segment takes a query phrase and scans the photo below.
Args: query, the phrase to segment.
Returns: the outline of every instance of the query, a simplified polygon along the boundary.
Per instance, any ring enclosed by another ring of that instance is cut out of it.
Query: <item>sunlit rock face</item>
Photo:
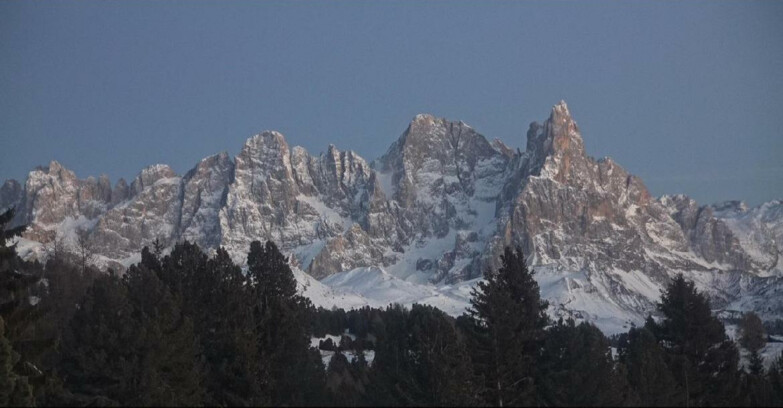
[[[30,173],[24,185],[9,179],[0,188],[0,207],[17,207],[16,223],[29,224],[27,239],[45,243],[59,235],[72,238],[77,230],[85,231],[103,263],[126,266],[137,260],[140,249],[158,239],[166,248],[182,240],[194,241],[207,251],[223,246],[241,264],[251,241],[271,239],[291,257],[291,262],[317,279],[358,268],[379,267],[390,276],[419,284],[447,285],[476,278],[498,265],[504,246],[519,246],[529,258],[554,314],[594,320],[609,319],[616,324],[637,320],[653,310],[660,290],[676,272],[685,274],[713,297],[716,307],[756,310],[766,315],[781,315],[783,301],[758,302],[782,282],[783,205],[777,200],[749,210],[741,201],[704,206],[683,195],[652,198],[643,182],[609,158],[597,160],[586,154],[581,132],[564,101],[553,106],[547,120],[529,125],[525,151],[513,150],[498,140],[490,141],[468,125],[424,114],[416,116],[381,158],[369,162],[354,152],[330,145],[316,156],[299,147],[290,147],[282,134],[268,130],[248,139],[236,158],[223,153],[205,158],[182,176],[166,165],[147,166],[129,184],[121,178],[113,187],[107,177],[81,179],[55,161]]]

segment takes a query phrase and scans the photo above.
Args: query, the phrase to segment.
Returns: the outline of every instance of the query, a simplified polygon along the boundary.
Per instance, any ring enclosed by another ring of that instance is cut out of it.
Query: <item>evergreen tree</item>
[[[139,364],[138,378],[140,391],[136,398],[140,405],[198,405],[203,401],[203,366],[200,358],[201,352],[193,327],[193,321],[183,311],[183,300],[180,294],[171,291],[156,273],[142,266],[132,266],[125,275],[123,283],[127,286],[130,303],[133,311],[134,325],[140,330],[142,335],[138,340]]]
[[[411,358],[406,358],[410,349],[410,339],[406,332],[408,312],[400,305],[395,304],[387,307],[378,318],[375,330],[378,340],[376,347],[374,360],[369,375],[370,379],[367,392],[367,401],[369,405],[386,406],[425,405],[422,401],[415,399],[423,393],[419,385],[409,374],[414,371]]]
[[[620,361],[624,364],[627,374],[628,382],[642,406],[671,406],[676,405],[681,401],[679,388],[666,363],[666,355],[653,334],[645,328],[632,328],[628,333],[621,336],[619,351]]]
[[[27,226],[9,227],[14,217],[15,209],[11,208],[0,214],[0,319],[2,323],[3,365],[8,368],[1,381],[6,382],[1,386],[6,390],[10,389],[12,393],[3,395],[11,405],[32,405],[32,398],[27,396],[33,392],[28,380],[38,383],[45,381],[40,371],[31,361],[39,356],[51,347],[52,342],[48,340],[40,341],[36,336],[36,325],[44,310],[30,302],[30,298],[40,280],[39,275],[29,273],[26,269],[27,264],[18,257],[16,251],[16,244],[8,245],[8,241],[22,234]]]
[[[766,333],[761,319],[753,312],[744,313],[739,325],[740,331],[740,344],[750,352],[749,363],[750,361],[749,369],[752,374],[757,376],[761,374],[763,370],[763,362],[758,352],[766,345]]]
[[[471,306],[467,319],[463,319],[466,331],[470,334],[474,351],[473,362],[478,372],[484,379],[484,397],[486,402],[493,405],[532,405],[536,403],[536,364],[544,337],[544,329],[549,322],[545,312],[548,304],[540,298],[539,287],[525,263],[524,256],[520,248],[513,251],[507,247],[502,259],[502,266],[496,271],[487,272],[484,279],[472,293]]]
[[[14,367],[21,357],[13,350],[10,343],[5,336],[5,324],[0,316],[0,406],[34,406],[34,399],[32,393],[32,388],[28,383],[27,378],[22,376],[17,375],[14,371]]]
[[[75,404],[174,405],[199,405],[202,401],[202,369],[191,321],[181,313],[181,302],[152,271],[141,265],[131,267],[122,280],[111,276],[101,277],[95,280],[73,318],[64,338],[62,350],[62,372],[66,387],[73,393]]]
[[[739,394],[739,356],[735,344],[726,336],[723,324],[712,315],[708,298],[696,290],[693,283],[678,275],[663,292],[658,308],[664,317],[661,323],[648,322],[648,326],[654,333],[667,354],[668,364],[672,374],[684,392],[680,404],[691,406],[734,404]]]
[[[221,405],[255,405],[268,403],[268,399],[262,390],[267,377],[259,371],[257,347],[258,334],[253,323],[253,300],[241,270],[222,247],[218,249],[213,258],[209,259],[198,246],[187,241],[177,244],[168,256],[160,259],[161,247],[157,239],[153,252],[146,247],[142,250],[141,264],[161,277],[174,294],[182,299],[182,312],[194,322],[193,329],[199,341],[205,364],[205,375],[204,382],[206,389],[205,403]]]
[[[132,310],[128,300],[127,289],[117,277],[100,277],[92,283],[63,336],[59,366],[64,383],[72,401],[67,405],[119,405],[122,399],[134,393],[125,389],[131,381],[131,370],[136,358],[131,351],[131,342],[126,340],[138,333],[138,328],[133,325],[131,320]]]
[[[384,314],[385,331],[379,334],[375,357],[371,371],[373,402],[380,405],[425,406],[459,406],[474,405],[480,402],[480,387],[474,375],[469,356],[465,345],[461,340],[452,319],[436,308],[414,304],[410,311],[400,306],[389,307]]]
[[[566,323],[561,320],[547,331],[543,355],[540,360],[542,367],[542,380],[538,390],[545,406],[618,406],[627,403],[629,399],[629,391],[625,377],[618,372],[608,341],[598,328],[588,323],[575,324],[574,320],[569,319]]]
[[[769,389],[771,406],[783,406],[783,353],[781,353],[772,364],[766,376],[767,383],[769,384],[770,390]]]
[[[40,312],[29,301],[31,290],[40,278],[26,273],[22,269],[23,263],[16,253],[16,244],[8,246],[8,241],[21,235],[25,228],[24,226],[7,228],[14,216],[14,209],[9,209],[0,215],[0,315],[5,321],[5,335],[14,349],[19,350],[25,346],[25,335],[27,331],[39,316]]]
[[[317,351],[309,347],[309,337],[307,332],[312,307],[309,300],[297,294],[296,281],[286,259],[271,240],[263,246],[257,240],[251,243],[248,262],[247,284],[256,303],[254,312],[256,328],[258,334],[259,371],[268,373],[268,391],[273,405],[304,405],[317,404],[323,395],[325,378],[323,364]]]
[[[263,308],[271,308],[274,303],[283,301],[292,302],[302,301],[297,296],[296,281],[285,257],[272,241],[267,241],[263,247],[259,241],[251,242],[247,260],[248,268],[248,275],[256,292],[260,297],[259,306]]]
[[[240,405],[260,405],[269,403],[268,395],[263,393],[269,373],[260,371],[258,349],[259,334],[255,329],[253,318],[253,298],[244,283],[245,278],[238,266],[234,264],[226,250],[221,247],[208,262],[205,270],[206,274],[197,286],[203,289],[192,297],[199,303],[195,313],[196,330],[201,340],[209,370],[207,380],[207,387],[211,396],[211,403],[233,406]]]
[[[411,309],[407,332],[411,339],[411,355],[418,363],[413,377],[425,385],[424,389],[428,405],[443,406],[455,406],[476,405],[480,400],[479,382],[474,374],[467,348],[459,336],[454,321],[443,312],[431,306],[414,304]]]
[[[365,386],[361,376],[366,373],[357,372],[355,367],[350,363],[343,353],[339,352],[335,352],[331,358],[327,369],[326,390],[328,391],[330,402],[335,406],[361,406],[361,400],[365,394]]]
[[[67,329],[70,321],[77,311],[88,289],[96,278],[101,273],[90,266],[83,273],[80,268],[68,261],[64,256],[60,258],[50,258],[45,265],[44,273],[48,284],[37,286],[41,290],[35,295],[41,299],[36,307],[42,308],[43,314],[40,319],[36,321],[34,333],[35,343],[45,345],[44,349],[33,361],[43,374],[35,382],[35,387],[37,404],[42,406],[55,405],[66,405],[70,403],[62,382],[58,375],[59,366],[57,345],[62,342],[63,334]]]

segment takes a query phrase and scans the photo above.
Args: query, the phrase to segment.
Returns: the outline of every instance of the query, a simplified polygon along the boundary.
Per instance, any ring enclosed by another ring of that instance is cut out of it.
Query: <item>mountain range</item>
[[[140,249],[158,239],[165,248],[186,239],[210,251],[222,245],[241,264],[252,241],[271,239],[289,256],[302,289],[318,305],[347,307],[420,302],[430,303],[456,315],[465,309],[471,288],[487,270],[497,268],[504,246],[518,246],[523,250],[550,305],[550,314],[592,321],[608,332],[618,332],[654,313],[661,287],[680,272],[710,295],[714,309],[727,315],[752,309],[768,320],[783,316],[783,203],[775,200],[750,209],[739,200],[705,206],[684,195],[653,197],[641,181],[610,158],[596,160],[585,153],[581,132],[563,101],[553,107],[547,120],[530,124],[525,151],[513,149],[496,139],[491,141],[468,125],[424,114],[417,115],[384,155],[371,162],[329,144],[326,152],[314,156],[301,147],[290,147],[281,133],[267,130],[248,139],[236,158],[223,153],[205,158],[183,176],[162,163],[145,168],[129,183],[122,178],[113,185],[107,177],[81,179],[56,161],[31,171],[24,183],[7,179],[0,189],[0,208],[17,207],[15,223],[30,226],[17,246],[24,257],[44,259],[53,240],[74,244],[79,234],[95,254],[96,264],[121,270],[140,259]]]

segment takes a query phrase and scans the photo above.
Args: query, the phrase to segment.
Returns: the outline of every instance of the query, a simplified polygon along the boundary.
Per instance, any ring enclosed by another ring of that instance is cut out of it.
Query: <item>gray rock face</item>
[[[111,186],[107,177],[102,175],[98,180],[92,177],[82,180],[78,179],[72,171],[66,169],[57,162],[53,160],[48,167],[38,167],[30,173],[24,187],[23,193],[19,199],[15,223],[28,225],[26,236],[31,239],[43,242],[47,242],[56,236],[59,230],[79,228],[89,229],[96,218],[105,211],[111,200]]]
[[[374,165],[384,186],[392,208],[398,209],[398,258],[405,258],[405,247],[410,252],[427,252],[426,256],[404,263],[411,273],[413,264],[417,265],[416,270],[428,273],[430,281],[452,281],[479,276],[482,272],[477,260],[483,248],[481,244],[494,232],[494,219],[500,191],[505,181],[505,172],[511,156],[507,147],[501,143],[490,144],[484,137],[462,122],[451,122],[428,115],[417,115],[405,132]],[[481,235],[468,244],[462,237],[471,233]]]
[[[343,233],[362,215],[361,208],[362,202],[355,198],[367,184],[369,177],[369,166],[360,158],[351,152],[342,153],[332,146],[326,155],[319,157],[310,156],[303,148],[290,149],[282,135],[276,132],[265,132],[248,140],[241,153],[237,156],[233,181],[228,187],[226,205],[220,210],[221,242],[240,258],[247,250],[251,241],[258,239],[273,239],[283,250],[296,253],[300,262],[306,267],[312,259],[317,246],[322,246],[326,241]]]
[[[234,164],[227,153],[221,153],[204,159],[183,177],[184,188],[183,186],[182,206],[177,239],[183,239],[194,242],[203,248],[217,248],[220,244],[221,232],[219,214],[221,208],[225,205],[229,187],[234,173]]]
[[[783,270],[783,264],[779,261],[783,253],[783,223],[779,220],[783,219],[783,204],[779,201],[772,201],[750,210],[744,203],[735,201],[715,205],[710,209],[714,214],[731,232],[737,239],[743,253],[747,255],[748,268],[757,271],[761,271],[761,275],[768,276],[778,274]]]
[[[291,256],[292,262],[317,278],[360,267],[381,266],[397,277],[420,283],[449,283],[480,277],[487,268],[496,268],[504,246],[521,246],[537,271],[543,294],[553,302],[553,313],[593,319],[611,318],[621,321],[637,319],[652,311],[660,289],[675,273],[684,273],[724,307],[761,308],[759,300],[783,279],[783,206],[778,200],[750,210],[739,201],[704,207],[685,196],[651,197],[643,182],[608,158],[596,160],[586,154],[580,132],[565,103],[555,104],[547,121],[530,124],[525,152],[514,151],[497,139],[491,142],[466,124],[426,115],[418,115],[381,158],[370,163],[352,151],[341,151],[331,144],[323,154],[313,156],[300,147],[289,147],[282,134],[268,130],[250,138],[234,160],[224,153],[205,158],[182,177],[163,164],[147,167],[129,185],[121,178],[113,188],[106,177],[82,180],[56,162],[31,172],[24,186],[9,180],[0,189],[0,207],[18,205],[17,222],[31,224],[26,238],[46,243],[57,233],[68,236],[75,228],[86,229],[102,261],[128,264],[137,260],[140,248],[158,238],[166,247],[186,238],[209,250],[223,245],[241,263],[252,240],[272,239]],[[783,313],[783,305],[767,313]]]
[[[664,197],[663,200],[672,211],[671,216],[676,220],[689,240],[691,249],[707,262],[729,265],[734,269],[752,269],[750,258],[742,249],[736,236],[724,222],[715,217],[713,209],[708,206],[700,206],[693,200],[685,196],[680,195],[671,197]]]
[[[172,245],[178,238],[179,224],[182,208],[182,180],[168,165],[154,165],[143,169],[130,185],[130,198],[114,206],[101,216],[91,234],[91,238],[98,253],[112,260],[126,263],[133,260],[143,246],[149,245],[158,238],[164,246]]]
[[[640,179],[628,173],[610,159],[594,160],[586,155],[578,128],[563,102],[553,108],[550,118],[542,124],[534,123],[530,125],[526,152],[516,158],[516,173],[511,176],[504,190],[498,233],[488,246],[489,264],[493,266],[506,245],[519,245],[530,256],[529,262],[551,272],[552,285],[563,289],[555,289],[562,313],[570,314],[576,311],[583,315],[594,313],[588,307],[574,305],[589,298],[612,299],[609,306],[618,308],[617,314],[641,315],[652,310],[656,292],[675,273],[712,273],[716,271],[745,271],[756,277],[770,265],[753,264],[730,228],[714,215],[710,207],[700,207],[688,197],[663,197],[660,201],[653,199]]]

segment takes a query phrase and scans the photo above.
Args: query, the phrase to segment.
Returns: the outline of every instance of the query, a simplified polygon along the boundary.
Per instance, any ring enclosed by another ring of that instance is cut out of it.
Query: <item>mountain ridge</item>
[[[329,145],[326,151],[314,156],[301,147],[290,147],[281,133],[267,130],[249,138],[235,159],[224,152],[203,159],[182,176],[166,165],[146,166],[129,185],[122,178],[112,187],[107,177],[80,179],[56,161],[31,171],[24,185],[11,179],[0,186],[0,207],[18,206],[16,222],[31,225],[24,238],[45,244],[59,235],[72,238],[75,229],[85,230],[102,263],[120,268],[136,261],[141,247],[159,239],[167,247],[187,238],[208,250],[224,245],[240,263],[252,239],[273,239],[292,259],[293,264],[318,280],[360,268],[377,267],[397,278],[419,285],[448,285],[480,278],[485,270],[496,267],[504,246],[522,247],[554,304],[549,313],[595,320],[620,316],[622,321],[637,321],[655,309],[656,291],[676,273],[685,273],[711,295],[718,308],[729,308],[733,305],[764,309],[763,305],[748,306],[744,301],[780,284],[783,237],[783,210],[778,200],[751,209],[736,203],[701,205],[684,195],[653,198],[641,180],[608,158],[597,160],[587,155],[580,131],[563,100],[553,106],[547,121],[530,123],[525,152],[514,151],[497,139],[490,141],[467,124],[424,114],[416,115],[401,136],[377,160],[367,161],[354,152]],[[759,311],[769,317],[783,315],[783,306]],[[44,256],[43,245],[29,256]]]

